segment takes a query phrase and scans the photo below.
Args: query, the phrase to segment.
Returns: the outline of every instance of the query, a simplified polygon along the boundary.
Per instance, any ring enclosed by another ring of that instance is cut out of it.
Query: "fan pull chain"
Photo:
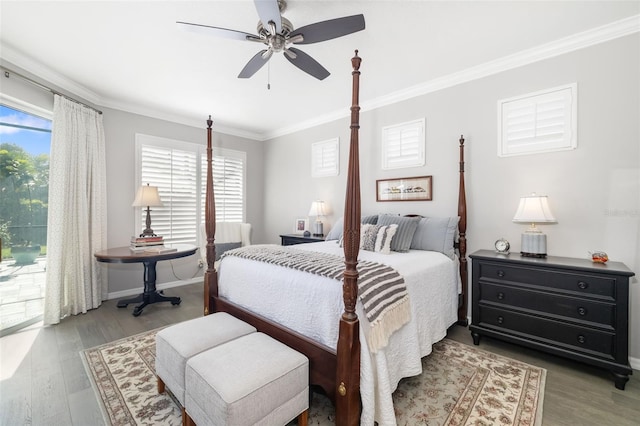
[[[270,90],[270,62],[267,63],[268,69],[268,74],[267,89]]]

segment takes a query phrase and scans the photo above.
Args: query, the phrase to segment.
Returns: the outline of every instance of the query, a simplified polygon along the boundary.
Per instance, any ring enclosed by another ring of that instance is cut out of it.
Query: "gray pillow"
[[[334,225],[329,232],[326,237],[325,240],[338,240],[342,237],[343,229],[343,218],[340,218]]]
[[[331,229],[324,240],[338,240],[342,237],[343,231],[343,218],[341,217]],[[370,224],[377,225],[378,215],[370,215],[362,217],[361,222],[363,224]]]
[[[392,215],[379,215],[377,225],[386,225],[397,224],[398,228],[391,242],[391,250],[398,252],[408,252],[411,247],[412,240],[420,221],[420,217],[404,217]]]
[[[361,223],[364,224],[369,224],[376,225],[378,220],[378,215],[369,215],[361,218]]]
[[[411,249],[438,251],[453,259],[455,255],[454,246],[454,240],[456,233],[459,217],[427,217],[420,220],[418,226],[411,243]]]
[[[241,242],[233,242],[229,243],[214,243],[215,247],[216,256],[214,261],[218,261],[224,252],[241,247]]]

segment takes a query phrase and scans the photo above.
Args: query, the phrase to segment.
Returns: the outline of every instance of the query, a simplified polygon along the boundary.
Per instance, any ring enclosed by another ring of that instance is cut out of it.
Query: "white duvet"
[[[421,374],[421,358],[431,353],[433,344],[445,337],[447,329],[457,320],[457,296],[459,292],[459,275],[457,262],[438,252],[417,250],[404,253],[383,254],[361,250],[357,258],[386,264],[394,268],[404,277],[410,297],[412,320],[392,335],[388,345],[374,354],[370,353],[366,339],[367,320],[359,302],[356,309],[360,322],[361,362],[361,395],[363,407],[361,418],[361,425],[373,425],[375,420],[381,425],[396,425],[392,394],[401,378]],[[335,349],[337,345],[339,319],[344,309],[341,282],[312,274],[251,260],[229,256],[222,259],[219,270],[219,295],[224,298],[309,337],[318,342]],[[344,256],[343,249],[334,241],[296,245],[298,249],[316,251]]]

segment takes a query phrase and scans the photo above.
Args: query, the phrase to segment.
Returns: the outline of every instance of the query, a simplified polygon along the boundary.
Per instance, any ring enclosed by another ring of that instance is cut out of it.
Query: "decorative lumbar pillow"
[[[398,226],[394,224],[389,226],[378,225],[378,232],[376,236],[374,251],[384,254],[389,254],[391,250],[391,245],[393,238],[397,231]]]
[[[459,221],[459,217],[425,217],[420,220],[418,226],[411,243],[411,249],[437,251],[442,253],[451,258],[455,257],[454,245],[454,241],[456,233],[456,229]]]
[[[378,225],[390,225],[394,224],[398,225],[396,233],[391,242],[391,250],[398,252],[408,252],[411,247],[412,240],[420,219],[419,217],[405,217],[390,215],[379,215],[378,220]]]

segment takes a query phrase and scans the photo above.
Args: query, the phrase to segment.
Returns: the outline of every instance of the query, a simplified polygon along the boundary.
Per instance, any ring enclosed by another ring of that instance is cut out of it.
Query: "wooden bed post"
[[[215,236],[215,201],[213,184],[212,161],[212,124],[211,115],[207,121],[207,173],[206,186],[205,209],[205,227],[207,243],[206,248],[207,269],[204,275],[204,316],[215,312],[215,307],[210,305],[213,296],[218,296],[218,290],[217,273],[215,269],[215,246],[214,242]]]
[[[351,114],[351,134],[346,196],[345,202],[343,242],[345,258],[345,271],[343,277],[343,294],[345,310],[340,319],[337,349],[336,404],[336,425],[358,425],[360,417],[360,357],[359,320],[355,309],[357,297],[357,282],[358,278],[357,261],[360,239],[361,206],[359,172],[359,141],[358,137],[359,125],[359,69],[361,61],[356,50],[352,60],[353,73],[353,84]]]
[[[467,246],[466,236],[467,220],[466,193],[464,172],[465,172],[464,149],[464,144],[465,140],[462,134],[459,140],[459,167],[459,191],[458,210],[459,222],[458,226],[459,238],[458,246],[460,267],[459,265],[462,288],[462,292],[458,310],[458,324],[464,326],[468,325],[467,308],[467,300],[468,274],[467,269],[468,265],[466,256]]]

